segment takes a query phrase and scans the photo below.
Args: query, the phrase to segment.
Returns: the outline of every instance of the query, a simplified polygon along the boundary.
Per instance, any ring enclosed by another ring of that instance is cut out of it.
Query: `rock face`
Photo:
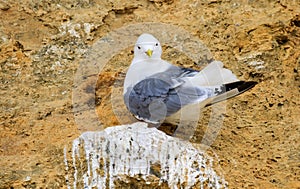
[[[216,173],[213,168],[213,159],[203,152],[196,149],[191,143],[168,136],[155,128],[148,128],[146,123],[137,123],[130,125],[119,126],[108,128],[99,132],[88,132],[84,133],[77,139],[73,140],[72,153],[71,158],[67,159],[67,154],[65,154],[65,160],[67,173],[66,180],[69,188],[127,188],[126,184],[121,183],[131,183],[131,187],[140,188],[201,188],[227,188],[227,185],[223,178]],[[135,183],[136,178],[143,181]]]
[[[300,2],[296,0],[263,1],[259,0],[145,0],[138,1],[68,0],[55,1],[45,0],[28,0],[18,1],[6,0],[0,2],[0,102],[1,106],[0,117],[0,188],[66,188],[74,183],[72,174],[77,166],[72,166],[72,143],[83,133],[76,120],[78,115],[85,115],[85,111],[96,113],[85,125],[92,121],[101,122],[91,129],[97,131],[116,125],[131,124],[135,121],[122,106],[122,97],[118,96],[122,91],[122,82],[133,55],[131,46],[122,49],[111,57],[103,68],[91,76],[81,75],[83,80],[96,79],[96,86],[86,85],[80,94],[93,94],[95,98],[83,98],[86,106],[76,112],[76,105],[73,100],[73,91],[78,84],[75,76],[83,62],[89,57],[88,52],[109,33],[123,27],[144,23],[161,23],[174,25],[188,31],[191,36],[200,41],[208,48],[213,59],[221,61],[241,79],[259,81],[258,85],[250,91],[221,104],[227,111],[220,111],[221,120],[218,116],[211,120],[211,113],[217,106],[201,110],[198,123],[183,130],[192,133],[191,142],[196,143],[207,142],[218,157],[214,162],[223,170],[223,174],[229,188],[300,188],[299,174],[300,100],[300,58]],[[195,61],[180,49],[163,43],[163,59],[178,65],[200,70],[209,57]],[[130,184],[147,186],[146,180],[138,176],[129,183],[127,177],[123,175],[115,183],[116,188],[130,188]],[[152,170],[155,180],[162,177],[161,170],[164,164],[154,164]],[[84,169],[77,169],[78,178],[88,172]],[[170,134],[173,128],[166,124],[163,130]],[[218,120],[222,122],[222,127],[212,128]],[[64,153],[68,160],[68,172],[64,161]],[[161,183],[160,187],[169,188],[168,183]],[[84,148],[80,148],[78,154],[84,154]],[[84,162],[86,158],[80,158],[75,162]],[[69,182],[66,182],[66,175],[69,175]],[[82,145],[84,138],[79,140]]]

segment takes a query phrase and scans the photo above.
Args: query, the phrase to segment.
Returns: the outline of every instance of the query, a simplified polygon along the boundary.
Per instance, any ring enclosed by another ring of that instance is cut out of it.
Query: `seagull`
[[[254,81],[241,81],[229,70],[223,67],[223,63],[215,60],[209,63],[203,70],[199,71],[189,68],[179,67],[169,63],[161,58],[162,52],[162,48],[160,43],[152,34],[144,33],[138,37],[137,41],[134,47],[134,57],[129,67],[125,77],[123,95],[125,104],[127,108],[138,120],[153,124],[158,124],[163,122],[165,118],[174,114],[184,107],[191,104],[202,103],[203,107],[222,101],[240,94],[250,89],[258,83]]]

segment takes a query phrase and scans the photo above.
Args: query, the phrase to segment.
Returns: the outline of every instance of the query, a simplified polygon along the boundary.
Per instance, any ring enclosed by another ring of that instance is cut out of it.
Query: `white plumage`
[[[214,61],[209,64],[194,77],[193,78],[192,80],[195,85],[202,86],[210,86],[221,85],[225,83],[230,83],[234,82],[239,81],[237,78],[230,70],[223,68],[223,63],[219,61]]]
[[[223,63],[219,61],[214,61],[209,64],[200,72],[192,69],[178,67],[167,62],[161,59],[162,50],[160,42],[156,38],[149,34],[142,34],[138,39],[134,48],[134,58],[127,72],[124,84],[124,100],[126,105],[129,110],[137,119],[153,123],[161,123],[166,117],[175,113],[183,107],[190,104],[201,103],[205,103],[203,106],[215,103],[239,94],[253,87],[257,82],[249,82],[239,81],[235,75],[230,70],[223,68]]]

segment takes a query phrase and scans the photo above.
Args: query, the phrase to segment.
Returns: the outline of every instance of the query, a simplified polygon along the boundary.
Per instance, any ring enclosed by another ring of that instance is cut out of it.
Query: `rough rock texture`
[[[139,1],[65,0],[59,1],[41,0],[9,1],[0,1],[0,79],[1,83],[0,144],[0,188],[57,188],[66,187],[64,159],[64,147],[80,135],[72,110],[72,95],[74,76],[80,61],[85,59],[89,48],[98,40],[109,32],[126,25],[144,22],[157,22],[173,24],[185,29],[204,43],[210,50],[214,58],[221,61],[241,79],[259,81],[258,85],[250,91],[223,103],[226,108],[223,125],[210,149],[218,155],[218,160],[230,188],[300,188],[300,159],[299,155],[300,121],[300,57],[300,2],[296,0],[261,1],[257,0],[204,0],[200,1],[184,0],[147,0]],[[116,81],[121,87],[121,80],[132,56],[131,48],[127,48],[112,58],[99,75],[96,91],[96,108],[103,127],[118,125],[119,121],[114,114],[110,99],[110,94]],[[201,68],[166,45],[164,58],[175,63],[188,67]],[[211,108],[203,110],[203,115],[191,140],[192,142],[201,143],[204,134]],[[129,117],[125,122],[135,121]]]
[[[134,124],[112,127],[97,132],[85,132],[77,139],[73,142],[71,155],[65,153],[65,161],[67,173],[67,186],[77,188],[127,188],[130,186],[132,188],[207,188],[227,188],[227,184],[222,175],[218,175],[213,168],[214,160],[205,153],[201,151],[201,146],[190,143],[168,135],[154,128],[149,128],[146,123],[138,122]],[[138,182],[134,182],[136,178]]]

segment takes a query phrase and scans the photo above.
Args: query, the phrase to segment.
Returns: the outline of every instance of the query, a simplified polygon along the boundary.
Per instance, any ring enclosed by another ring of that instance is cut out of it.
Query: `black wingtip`
[[[243,84],[237,87],[237,88],[240,93],[244,92],[252,88],[257,84],[259,83],[255,81],[246,81],[242,83]]]
[[[219,88],[216,89],[215,94],[219,95],[225,93],[234,89],[237,89],[239,93],[239,94],[252,88],[258,83],[254,81],[235,81],[237,82],[228,83],[224,84]]]
[[[224,84],[225,89],[226,90],[222,92],[224,92],[229,91],[233,89],[238,88],[238,87],[243,85],[245,82],[246,81],[235,81],[237,82],[228,83]]]
[[[254,81],[237,81],[235,82],[224,84],[225,89],[226,90],[222,92],[224,92],[229,91],[233,89],[239,89],[237,90],[241,93],[254,87],[258,82]]]
[[[251,81],[238,81],[236,82],[224,84],[223,85],[221,88],[222,91],[216,91],[216,96],[211,97],[207,104],[204,106],[209,106],[218,102],[231,98],[240,94],[254,87],[259,82]]]

